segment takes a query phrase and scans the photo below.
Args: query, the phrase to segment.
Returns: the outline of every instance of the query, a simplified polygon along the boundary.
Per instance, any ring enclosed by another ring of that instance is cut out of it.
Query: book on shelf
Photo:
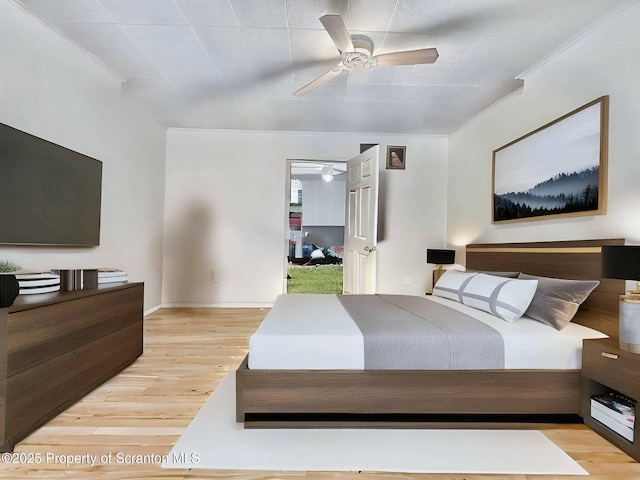
[[[624,414],[612,409],[607,406],[596,401],[592,399],[591,402],[591,410],[597,409],[608,416],[613,420],[619,423],[632,429],[634,428],[634,418]]]
[[[26,273],[16,274],[19,286],[19,293],[22,295],[49,293],[61,290],[60,289],[60,277],[54,273],[48,272],[38,272],[34,273]]]
[[[127,275],[125,271],[119,269],[107,268],[99,268],[98,271],[98,278],[113,277],[125,276]]]
[[[20,286],[19,294],[23,295],[36,294],[48,293],[55,292],[60,290],[60,283],[54,285],[42,286],[26,287]]]
[[[633,426],[635,419],[635,409],[636,401],[618,392],[610,391],[611,392],[592,396],[591,400],[602,406],[606,409],[605,412],[610,413],[616,418],[625,423],[629,423]]]
[[[98,284],[106,284],[110,283],[127,282],[128,278],[126,274],[124,275],[116,276],[98,277]]]
[[[21,287],[29,288],[33,287],[59,285],[60,283],[60,277],[52,273],[46,272],[42,273],[30,273],[16,274],[16,279],[18,280],[20,288]]]
[[[600,403],[592,399],[591,402],[591,417],[595,420],[599,422],[629,441],[633,441],[634,435],[634,429],[632,425],[623,423],[618,419],[612,416],[612,410]]]
[[[591,414],[592,418],[598,421],[623,437],[629,441],[633,441],[635,420],[635,407],[637,402],[635,400],[615,391],[609,391],[609,392],[592,396],[590,401],[591,403]]]

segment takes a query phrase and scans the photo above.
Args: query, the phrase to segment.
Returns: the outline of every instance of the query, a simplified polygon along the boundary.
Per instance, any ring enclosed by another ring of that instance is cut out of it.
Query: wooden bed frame
[[[441,427],[499,426],[505,422],[528,423],[534,421],[579,421],[580,397],[580,370],[566,370],[397,371],[393,370],[248,370],[248,356],[236,372],[236,420],[249,428],[390,426],[397,427]],[[518,271],[534,275],[574,279],[599,279],[601,283],[580,308],[573,321],[601,331],[612,337],[618,337],[618,296],[624,292],[624,280],[600,279],[600,246],[625,244],[624,239],[599,240],[498,244],[471,244],[466,247],[466,264],[468,269],[494,271]]]

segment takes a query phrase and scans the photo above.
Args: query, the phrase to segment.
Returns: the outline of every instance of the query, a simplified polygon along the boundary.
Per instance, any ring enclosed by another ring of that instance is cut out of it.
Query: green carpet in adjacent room
[[[288,266],[288,273],[290,277],[287,282],[287,293],[292,294],[341,294],[343,290],[343,265],[319,265],[317,266],[306,266],[302,267],[296,266]]]

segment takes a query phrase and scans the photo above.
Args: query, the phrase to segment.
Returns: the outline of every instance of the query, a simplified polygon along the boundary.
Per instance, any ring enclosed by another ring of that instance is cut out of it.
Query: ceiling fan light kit
[[[361,36],[363,38],[353,39],[353,51],[346,51],[342,52],[342,59],[341,66],[342,70],[359,70],[366,67],[370,68],[375,66],[375,62],[372,58],[373,44],[370,40]]]
[[[436,48],[431,48],[396,52],[377,55],[373,55],[373,41],[364,35],[350,35],[344,23],[339,15],[324,15],[320,20],[341,55],[341,60],[339,64],[327,72],[313,80],[295,92],[294,96],[301,96],[330,81],[344,71],[356,71],[365,68],[370,68],[401,65],[430,64],[435,62],[439,56]]]
[[[333,181],[333,168],[330,166],[324,166],[321,171],[321,176],[322,180],[328,183]]]

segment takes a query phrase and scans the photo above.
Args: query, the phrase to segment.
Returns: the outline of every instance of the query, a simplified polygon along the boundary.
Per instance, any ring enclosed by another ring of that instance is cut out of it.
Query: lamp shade
[[[427,249],[427,258],[426,263],[435,264],[453,264],[455,260],[455,250],[443,249]]]
[[[627,280],[640,280],[640,246],[617,245],[613,246],[601,246],[601,261],[602,277],[607,278],[611,278]]]

